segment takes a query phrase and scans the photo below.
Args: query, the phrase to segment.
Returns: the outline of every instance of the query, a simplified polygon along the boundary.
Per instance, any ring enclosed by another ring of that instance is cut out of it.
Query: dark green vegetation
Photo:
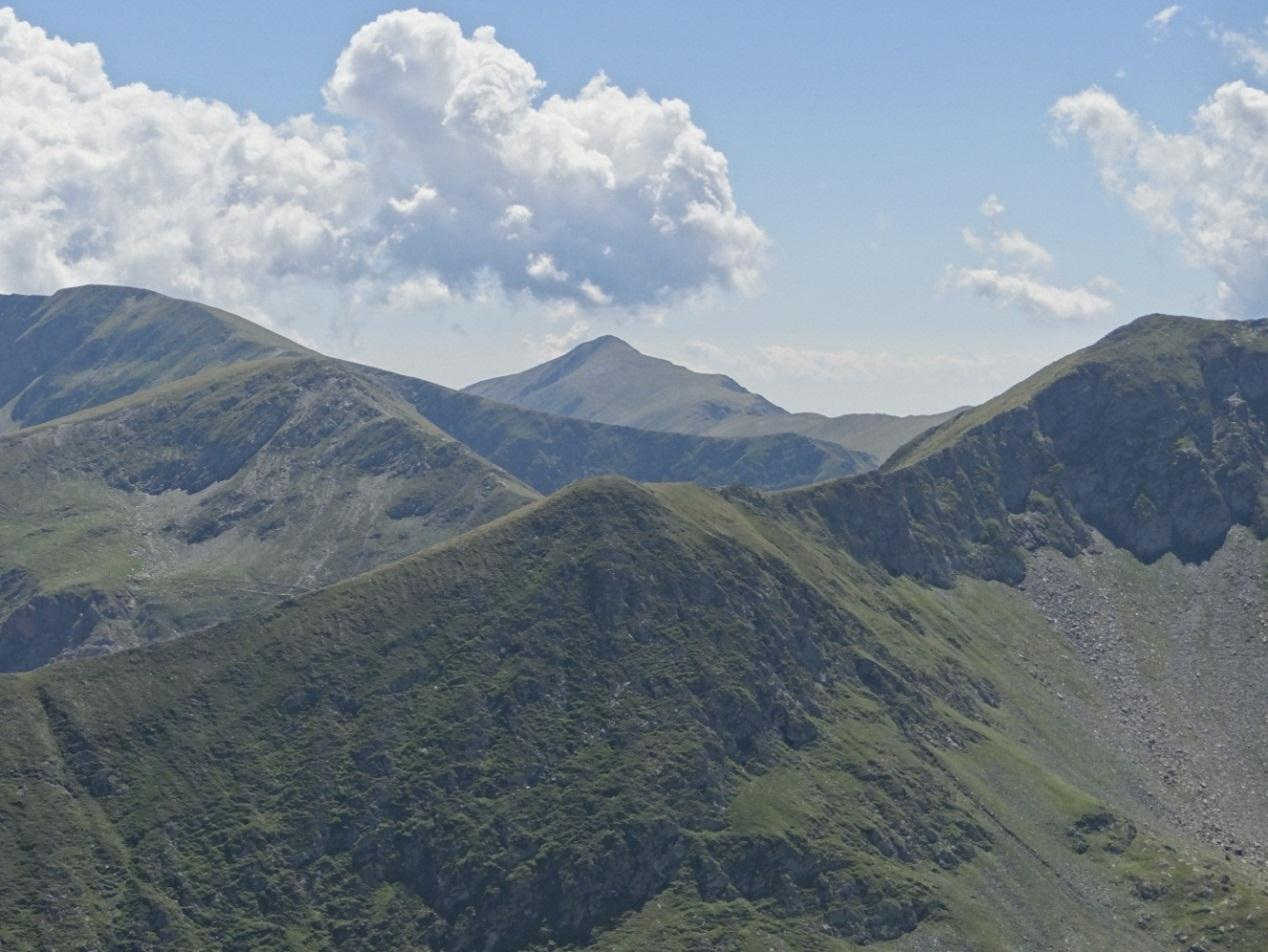
[[[602,479],[583,482],[423,552],[201,635],[0,679],[0,947],[73,948],[798,949],[980,949],[1259,950],[1268,945],[1268,761],[1263,744],[1268,648],[1261,482],[1268,403],[1268,326],[1151,317],[1122,330],[912,446],[881,472],[778,494]],[[1111,511],[1096,502],[1095,489],[1131,503]]]
[[[27,669],[68,654],[105,652],[203,628],[418,551],[579,478],[614,472],[649,481],[682,480],[781,488],[854,473],[872,464],[869,457],[793,435],[753,439],[708,439],[587,423],[500,405],[419,381],[330,360],[226,312],[137,289],[89,286],[42,297],[0,296],[0,532],[0,671]]]
[[[567,354],[520,373],[479,382],[466,388],[467,392],[520,407],[588,420],[667,432],[734,438],[797,434],[883,460],[908,441],[950,418],[956,412],[902,417],[873,413],[828,417],[814,413],[790,413],[725,376],[694,372],[665,360],[647,356],[615,337],[605,336],[576,347]]]

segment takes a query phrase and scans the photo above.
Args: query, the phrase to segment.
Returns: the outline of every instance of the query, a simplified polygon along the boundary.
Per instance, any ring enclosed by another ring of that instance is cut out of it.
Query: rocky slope
[[[779,502],[834,535],[857,556],[891,570],[945,583],[958,571],[1015,582],[1022,578],[1024,550],[1046,545],[1071,554],[1087,542],[1093,529],[1147,563],[1169,552],[1188,562],[1206,559],[1220,547],[1232,525],[1247,525],[1261,536],[1268,530],[1268,497],[1264,461],[1268,438],[1268,323],[1211,321],[1180,317],[1144,317],[1046,369],[979,408],[963,414],[904,448],[878,473],[786,494]]]
[[[1115,334],[926,438],[880,472],[780,494],[603,480],[581,483],[435,548],[196,638],[0,679],[0,863],[0,943],[6,946],[521,949],[849,949],[865,944],[915,950],[1263,948],[1268,940],[1268,875],[1262,865],[1268,765],[1262,746],[1265,558],[1257,503],[1238,504],[1262,476],[1266,326],[1152,317]],[[1088,487],[1150,502],[1107,513]]]
[[[570,417],[651,430],[731,438],[796,434],[831,443],[883,460],[903,444],[955,414],[949,413],[900,417],[886,414],[848,414],[834,418],[812,413],[792,413],[747,390],[726,375],[698,373],[665,360],[645,355],[610,334],[580,345],[567,354],[525,371],[472,384],[466,391],[499,402]]]

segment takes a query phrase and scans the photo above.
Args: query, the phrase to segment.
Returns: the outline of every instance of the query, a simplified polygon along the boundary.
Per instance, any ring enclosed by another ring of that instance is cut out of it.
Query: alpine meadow
[[[0,20],[0,951],[376,950],[434,952],[1104,952],[1260,952],[1268,947],[1268,91],[1268,22],[1253,4],[892,5],[446,2],[429,11],[380,5],[14,2]]]

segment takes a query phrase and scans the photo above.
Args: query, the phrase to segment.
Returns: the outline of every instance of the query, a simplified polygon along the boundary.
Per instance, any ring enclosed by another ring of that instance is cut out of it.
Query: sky
[[[1268,307],[1268,9],[1253,3],[754,3],[453,2],[415,9],[370,2],[160,3],[149,0],[21,0],[0,10],[0,292],[42,293],[89,281],[138,285],[223,306],[326,352],[456,386],[525,368],[604,332],[696,369],[726,373],[791,410],[930,412],[984,400],[1064,354],[1147,312],[1257,319]]]

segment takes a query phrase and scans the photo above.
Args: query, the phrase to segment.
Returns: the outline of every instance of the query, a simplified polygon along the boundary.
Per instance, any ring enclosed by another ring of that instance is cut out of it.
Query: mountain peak
[[[639,351],[627,342],[615,335],[605,334],[576,346],[569,353],[587,352],[591,353],[602,350],[626,351],[643,356]]]
[[[705,434],[720,421],[736,416],[787,415],[785,411],[723,375],[698,373],[667,360],[646,355],[615,335],[604,335],[577,346],[564,355],[520,373],[483,381],[466,388],[468,392],[521,407],[600,422],[669,432]]]

